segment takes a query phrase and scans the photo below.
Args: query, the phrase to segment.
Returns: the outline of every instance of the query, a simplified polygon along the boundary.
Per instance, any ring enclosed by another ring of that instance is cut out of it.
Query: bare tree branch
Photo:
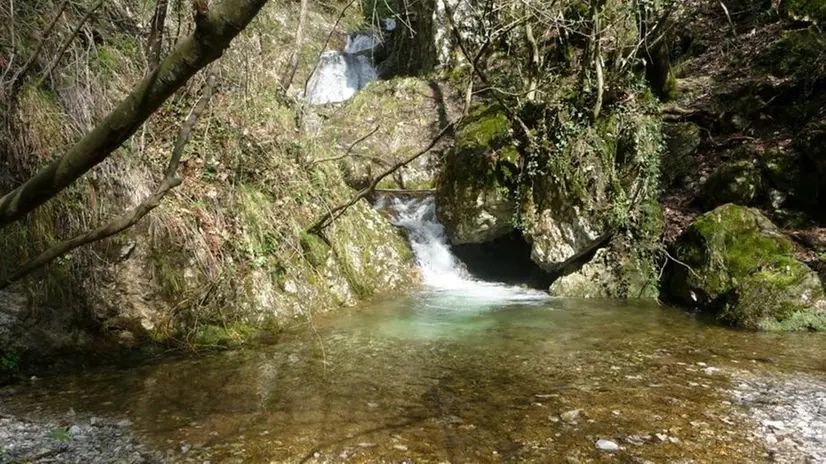
[[[196,16],[197,26],[190,36],[181,40],[155,70],[145,77],[115,109],[90,132],[60,157],[47,166],[26,182],[0,199],[0,229],[18,220],[57,194],[105,159],[135,132],[158,107],[198,71],[221,56],[234,37],[238,35],[255,16],[267,0],[234,0],[220,3],[216,8]]]
[[[373,130],[358,139],[350,145],[344,154],[333,157],[323,158],[311,161],[307,166],[309,167],[319,163],[339,160],[344,158],[348,156],[357,145],[371,136],[377,132],[380,128],[380,126],[376,126]]]
[[[40,86],[43,82],[51,73],[60,61],[68,48],[85,23],[99,7],[103,4],[104,0],[98,0],[86,13],[64,41],[61,47],[50,64],[41,74],[36,85],[36,86]]]
[[[157,67],[160,61],[160,56],[163,40],[164,30],[168,7],[168,0],[156,0],[156,6],[151,25],[150,34],[147,45],[147,51],[149,70],[152,70]]]
[[[303,38],[303,31],[308,9],[308,0],[301,0],[299,16],[293,50],[290,58],[289,67],[280,84],[284,91],[288,90],[293,81],[299,65],[299,60]]]
[[[10,95],[13,97],[25,77],[39,56],[45,43],[50,36],[56,25],[69,3],[69,0],[65,0],[59,5],[56,13],[41,35],[40,39],[31,55],[18,72],[14,74],[9,85],[10,89]]]
[[[6,277],[0,279],[0,290],[4,289],[10,285],[61,256],[79,247],[110,237],[131,227],[159,205],[162,198],[172,189],[181,184],[182,180],[177,176],[177,172],[183,151],[190,138],[193,129],[211,97],[215,84],[215,75],[209,75],[203,94],[191,111],[189,116],[181,127],[177,137],[171,157],[162,180],[153,193],[135,208],[117,217],[109,223],[57,244],[21,266],[18,270]]]
[[[461,118],[444,126],[437,135],[433,138],[428,146],[422,150],[404,160],[393,165],[373,179],[370,185],[361,190],[352,198],[347,202],[333,208],[316,220],[312,225],[308,227],[307,232],[319,235],[322,230],[330,225],[349,208],[365,197],[373,192],[381,181],[386,177],[394,173],[399,169],[407,165],[434,148],[439,141],[447,134],[451,132],[456,125],[461,122]]]

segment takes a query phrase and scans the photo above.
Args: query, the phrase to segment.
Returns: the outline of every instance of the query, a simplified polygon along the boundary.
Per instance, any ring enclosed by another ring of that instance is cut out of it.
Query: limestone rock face
[[[464,187],[463,191],[458,192],[457,197],[462,199],[461,203],[447,202],[439,211],[440,220],[450,232],[450,239],[453,244],[482,243],[493,240],[509,233],[513,230],[512,219],[516,212],[516,203],[507,192],[497,188],[483,189],[475,189],[471,187]]]
[[[437,200],[437,214],[453,244],[479,243],[486,242],[507,234],[513,230],[513,220],[517,212],[517,203],[512,193],[516,174],[519,155],[513,146],[509,144],[510,124],[502,109],[495,105],[476,108],[469,117],[467,122],[457,132],[455,144],[438,179]]]
[[[711,312],[722,322],[749,329],[774,330],[826,329],[826,319],[823,314],[826,307],[822,285],[816,273],[795,258],[793,244],[764,216],[757,210],[727,203],[699,217],[676,242],[673,253],[675,258],[686,265],[671,262],[666,284],[670,295],[681,304],[694,305],[703,310]]]
[[[538,219],[533,225],[528,234],[532,242],[532,259],[542,267],[549,271],[555,271],[564,263],[578,253],[589,247],[602,233],[578,207],[572,207],[564,210],[545,209],[538,214]]]
[[[599,249],[592,260],[585,264],[577,271],[556,280],[550,287],[549,291],[552,296],[572,298],[656,298],[658,294],[658,286],[657,273],[649,261],[633,255],[620,253],[612,249]]]

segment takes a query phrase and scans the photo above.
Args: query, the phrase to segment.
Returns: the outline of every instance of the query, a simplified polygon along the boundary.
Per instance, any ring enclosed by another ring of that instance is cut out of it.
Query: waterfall
[[[443,227],[436,218],[436,207],[434,197],[429,197],[423,200],[392,198],[384,197],[376,207],[391,210],[393,224],[406,230],[409,242],[422,275],[424,285],[431,290],[446,292],[458,297],[499,302],[511,301],[515,302],[540,301],[547,299],[548,295],[544,292],[496,283],[481,281],[473,278],[451,251],[448,239]]]
[[[373,32],[349,34],[343,51],[325,51],[319,58],[319,63],[308,82],[306,92],[306,100],[313,105],[341,102],[349,99],[370,82],[376,80],[378,76],[369,56],[374,48],[381,43],[381,37]]]

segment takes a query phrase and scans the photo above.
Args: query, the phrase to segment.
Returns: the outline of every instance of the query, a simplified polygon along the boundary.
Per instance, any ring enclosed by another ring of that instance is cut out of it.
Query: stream
[[[302,462],[472,463],[481,462],[650,462],[663,463],[826,462],[826,420],[820,411],[826,407],[826,338],[817,334],[762,334],[721,328],[686,312],[651,302],[549,299],[543,292],[473,280],[455,259],[433,214],[432,202],[394,201],[395,223],[407,230],[425,286],[403,297],[321,315],[287,329],[273,346],[161,362],[122,370],[106,370],[44,379],[0,391],[0,412],[24,416],[54,417],[57,422],[85,426],[99,417],[128,421],[128,431],[169,462],[215,463]]]

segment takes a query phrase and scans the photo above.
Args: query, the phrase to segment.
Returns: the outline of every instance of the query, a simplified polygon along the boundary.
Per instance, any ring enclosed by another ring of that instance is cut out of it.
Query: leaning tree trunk
[[[147,75],[119,105],[91,131],[60,157],[23,184],[0,199],[0,229],[18,220],[53,197],[105,159],[132,135],[163,102],[185,83],[198,71],[221,56],[233,38],[237,36],[257,14],[267,0],[236,0],[223,2],[211,10],[207,9],[205,0],[196,0],[195,29],[191,35],[183,39],[169,54],[154,71]]]

